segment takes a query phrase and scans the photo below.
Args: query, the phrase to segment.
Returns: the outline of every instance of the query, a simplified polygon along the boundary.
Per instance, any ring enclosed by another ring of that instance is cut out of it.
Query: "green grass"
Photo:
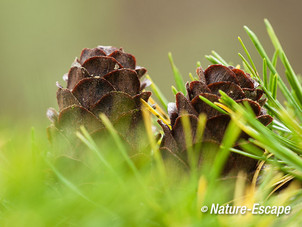
[[[218,156],[212,171],[200,171],[197,177],[181,172],[175,167],[172,172],[166,172],[167,176],[164,181],[160,178],[157,166],[148,162],[139,166],[136,173],[116,148],[112,146],[114,140],[110,140],[102,149],[91,147],[82,150],[85,154],[83,158],[77,159],[61,154],[51,155],[58,152],[57,148],[49,145],[45,137],[25,138],[21,135],[16,135],[9,141],[4,142],[1,147],[0,192],[1,197],[0,218],[0,226],[142,226],[198,226],[202,225],[215,226],[222,224],[248,222],[252,224],[271,223],[277,222],[273,216],[241,216],[238,220],[232,216],[223,216],[203,214],[199,210],[204,204],[211,203],[224,204],[234,200],[239,204],[255,199],[263,204],[281,205],[290,203],[287,198],[296,198],[290,202],[295,212],[289,216],[282,216],[277,220],[282,223],[298,219],[297,214],[302,198],[300,189],[293,185],[278,195],[273,195],[265,202],[265,198],[272,189],[270,181],[277,172],[274,168],[267,170],[266,179],[253,193],[248,190],[250,186],[243,181],[243,176],[236,178],[231,177],[217,180],[219,171],[222,166],[232,141],[226,137],[226,143],[221,157]],[[30,130],[27,131],[23,134],[30,134]],[[103,158],[98,158],[100,152]],[[111,167],[105,166],[104,161]],[[6,135],[2,130],[2,135]]]
[[[241,55],[243,63],[261,85],[268,99],[266,107],[275,119],[271,127],[265,127],[255,119],[248,106],[244,107],[235,103],[223,93],[220,101],[222,105],[214,107],[225,113],[227,109],[233,120],[227,130],[221,146],[212,163],[190,173],[163,161],[159,152],[159,146],[152,131],[152,122],[149,112],[143,112],[149,143],[145,152],[146,158],[128,157],[129,150],[106,117],[101,117],[109,132],[108,137],[100,143],[93,140],[83,127],[76,135],[84,144],[76,153],[65,143],[50,144],[47,139],[45,129],[26,129],[14,130],[7,124],[0,128],[0,226],[232,226],[236,225],[251,226],[302,226],[302,192],[301,188],[302,174],[302,123],[301,86],[269,22],[265,21],[269,35],[276,50],[274,55],[270,59],[256,36],[248,27],[244,27],[264,62],[261,67],[255,65],[242,40],[239,40],[248,59]],[[289,205],[293,208],[291,214],[278,217],[271,215],[216,215],[200,212],[201,207],[213,203],[251,206],[255,202],[265,205],[277,206]],[[220,173],[230,152],[236,152],[258,160],[267,167],[259,173],[260,177],[257,184],[246,181],[244,173],[240,173],[236,176],[221,177]],[[250,142],[239,150],[231,147],[242,129],[251,136]],[[184,80],[169,55],[177,86],[171,90],[185,92]],[[286,87],[281,75],[275,68],[279,58],[291,87]],[[154,83],[152,89],[164,108],[167,106],[167,100]],[[227,61],[215,52],[206,57],[212,62],[227,65]],[[291,184],[279,193],[273,193],[276,188],[288,179],[293,179]],[[286,104],[280,103],[277,92],[279,88],[286,100]],[[202,135],[206,117],[201,115],[199,128]],[[196,164],[192,154],[189,161]],[[220,108],[225,106],[229,107],[224,110]],[[263,73],[256,69],[262,68]],[[207,101],[209,105],[216,105]]]

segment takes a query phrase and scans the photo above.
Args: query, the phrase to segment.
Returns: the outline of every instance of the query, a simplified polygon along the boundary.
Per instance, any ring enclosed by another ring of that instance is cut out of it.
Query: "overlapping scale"
[[[114,91],[107,94],[102,97],[92,108],[92,112],[97,116],[101,113],[103,113],[112,121],[116,120],[119,116],[132,110],[136,108],[136,103],[134,99],[129,95],[127,93]]]
[[[88,78],[89,76],[89,74],[86,69],[80,66],[72,66],[68,73],[67,82],[67,89],[68,89],[72,90],[78,82],[85,78]]]
[[[109,93],[110,92],[115,90],[111,84],[106,80],[102,78],[97,78],[93,77],[91,78],[87,78],[83,79],[76,85],[72,91],[73,95],[78,99],[82,106],[88,109],[89,109],[98,101],[105,95]]]
[[[88,59],[84,62],[82,66],[89,72],[89,74],[95,77],[97,76],[101,77],[116,69],[118,69],[122,67],[121,64],[118,63],[118,61],[111,57],[100,56],[96,56]]]
[[[105,79],[111,83],[114,88],[118,91],[122,91],[131,95],[135,95],[139,93],[140,89],[140,82],[135,71],[128,69],[119,69],[121,70],[116,70],[112,71],[103,77]]]
[[[57,92],[57,103],[58,101],[59,111],[60,111],[69,106],[76,105],[78,105],[79,107],[80,104],[76,97],[74,96],[70,90],[62,88],[59,88]]]
[[[239,82],[237,78],[236,79],[236,74],[230,69],[229,68],[222,65],[211,65],[213,66],[209,66],[204,72],[205,78],[208,85],[212,83],[223,81],[227,82],[227,81],[239,84]]]
[[[98,56],[106,56],[106,53],[102,50],[99,48],[95,48],[91,49],[87,48],[84,48],[82,51],[80,58],[80,63],[83,64],[87,59]]]

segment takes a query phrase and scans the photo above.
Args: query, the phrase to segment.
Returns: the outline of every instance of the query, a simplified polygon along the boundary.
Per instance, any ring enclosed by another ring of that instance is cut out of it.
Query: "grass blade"
[[[279,41],[270,23],[267,19],[264,20],[266,27],[267,31],[272,42],[275,48],[275,49],[280,51],[279,55],[282,62],[288,72],[288,77],[287,75],[288,81],[289,81],[291,86],[296,93],[297,97],[297,101],[299,102],[300,106],[302,106],[302,87],[298,79],[298,78],[289,62],[288,58],[287,58]]]
[[[228,114],[228,113],[216,105],[206,98],[202,96],[199,96],[200,99],[213,108],[220,112],[224,114]]]
[[[265,58],[263,58],[263,78],[264,86],[267,87],[268,87],[268,83],[267,72],[267,63]]]
[[[261,57],[266,59],[267,64],[270,70],[274,75],[277,74],[278,76],[278,84],[282,92],[287,100],[292,103],[295,107],[295,111],[298,112],[297,115],[301,115],[302,111],[302,108],[298,103],[293,97],[283,81],[282,80],[277,71],[273,65],[262,45],[257,37],[254,32],[253,32],[246,26],[244,26],[244,28],[250,38],[257,50]]]
[[[252,66],[254,73],[257,74],[257,70],[255,65],[248,51],[241,38],[239,36],[238,39],[244,50]]]
[[[179,92],[178,91],[172,84],[171,89],[173,94],[175,95]]]
[[[190,76],[191,81],[195,81],[195,79],[192,74],[193,73],[189,73],[189,78]]]
[[[276,100],[277,96],[277,87],[278,75],[276,74],[274,75],[272,80],[273,80],[272,94],[273,98],[275,98]]]
[[[277,65],[277,61],[279,53],[279,49],[276,49],[273,55],[272,62],[273,66],[276,67]]]
[[[234,121],[230,121],[230,122],[226,130],[223,140],[221,144],[221,147],[216,157],[214,163],[213,167],[214,166],[211,176],[210,182],[216,181],[215,180],[220,174],[223,169],[225,163],[230,153],[230,150],[237,139],[241,131],[240,129]]]
[[[197,69],[199,67],[201,67],[201,62],[199,61],[197,61],[196,65]]]
[[[213,50],[212,52],[211,50],[211,52],[215,58],[219,60],[224,66],[229,66],[229,65],[218,53]]]
[[[219,64],[223,65],[224,64],[215,57],[211,55],[206,55],[205,58],[211,62],[213,64]]]
[[[100,113],[100,117],[105,126],[108,130],[114,140],[116,145],[117,145],[118,149],[124,158],[126,162],[137,177],[140,182],[142,182],[141,180],[138,172],[137,169],[134,164],[130,158],[127,153],[127,150],[124,145],[123,142],[115,129],[110,121],[106,115],[102,113],[101,115]]]
[[[155,95],[158,99],[165,109],[167,109],[167,105],[168,101],[166,98],[155,83],[154,83],[149,75],[148,75],[145,77],[151,81],[151,85],[150,86]]]
[[[259,76],[256,71],[254,71],[252,67],[248,62],[243,56],[243,54],[242,56],[239,52],[238,54],[239,56],[243,61],[245,65],[251,73],[251,75],[255,78],[260,79]]]
[[[168,57],[173,71],[174,77],[176,84],[177,89],[185,94],[186,91],[184,83],[183,78],[178,69],[175,65],[173,61],[172,55],[170,51],[168,54]]]

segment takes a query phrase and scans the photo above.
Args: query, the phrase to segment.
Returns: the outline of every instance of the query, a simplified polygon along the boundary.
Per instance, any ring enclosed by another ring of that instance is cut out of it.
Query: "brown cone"
[[[57,99],[59,110],[58,114],[52,107],[48,110],[47,115],[52,122],[48,131],[50,140],[54,136],[52,132],[59,132],[72,141],[75,139],[75,133],[83,125],[92,135],[99,135],[104,128],[99,116],[102,113],[106,115],[113,124],[119,127],[119,132],[130,145],[137,142],[133,140],[136,136],[137,130],[142,121],[140,106],[140,98],[147,101],[151,94],[150,92],[141,92],[146,85],[140,83],[140,78],[146,73],[146,69],[142,67],[136,66],[136,60],[134,56],[125,52],[122,48],[118,48],[109,46],[99,46],[92,49],[87,48],[83,49],[80,58],[75,60],[67,74],[63,77],[67,84],[66,89],[58,84]]]
[[[208,143],[217,144],[217,149],[222,140],[226,129],[230,120],[230,117],[214,109],[200,99],[199,96],[202,96],[213,102],[217,102],[220,95],[219,90],[223,91],[238,103],[248,102],[253,110],[257,118],[262,124],[267,125],[272,122],[272,117],[266,114],[261,98],[263,94],[262,90],[258,89],[258,83],[251,78],[248,74],[241,70],[230,67],[226,67],[222,65],[211,65],[205,71],[200,67],[196,70],[200,81],[194,81],[186,83],[187,94],[187,98],[181,93],[176,94],[176,104],[170,104],[168,110],[171,121],[171,125],[172,129],[160,122],[164,132],[161,147],[162,153],[165,158],[170,157],[174,160],[178,161],[180,165],[187,167],[189,166],[187,154],[187,147],[184,136],[184,129],[182,125],[182,118],[185,117],[190,120],[193,150],[200,141],[197,141],[195,137],[198,123],[198,116],[202,113],[207,115],[207,120],[202,141]],[[237,171],[242,170],[250,174],[255,170],[257,161],[253,159],[237,154],[231,153],[224,170],[225,174],[231,171]],[[201,146],[200,150],[194,150],[197,154],[200,165],[204,151]],[[246,139],[247,135],[242,133],[240,137]]]

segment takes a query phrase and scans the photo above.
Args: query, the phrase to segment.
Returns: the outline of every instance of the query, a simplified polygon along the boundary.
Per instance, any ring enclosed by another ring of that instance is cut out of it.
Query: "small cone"
[[[140,97],[147,102],[152,93],[142,91],[146,86],[146,82],[142,83],[140,81],[141,77],[146,73],[146,69],[142,67],[136,66],[136,60],[134,56],[125,52],[122,48],[118,48],[109,46],[99,46],[92,49],[87,48],[83,49],[80,58],[75,60],[68,73],[62,77],[67,82],[66,89],[58,84],[57,99],[59,110],[58,112],[51,107],[47,112],[48,118],[52,121],[52,125],[48,129],[49,139],[54,140],[56,135],[60,134],[68,139],[72,143],[77,140],[75,132],[80,130],[80,126],[84,126],[88,132],[96,138],[105,134],[105,128],[99,116],[101,113],[105,114],[116,128],[122,138],[129,143],[130,147],[135,146],[139,143],[138,138],[142,137],[141,135],[137,136],[137,134],[142,132],[142,118]]]
[[[186,142],[182,118],[185,117],[190,120],[191,130],[191,137],[194,152],[198,157],[199,164],[202,164],[204,149],[205,146],[195,146],[200,143],[205,144],[211,143],[218,148],[224,136],[225,131],[230,121],[230,117],[216,110],[201,100],[198,96],[202,96],[213,102],[218,102],[220,94],[219,90],[223,91],[238,103],[248,102],[253,110],[258,120],[265,125],[271,124],[272,116],[267,115],[265,110],[262,106],[266,100],[262,99],[263,91],[257,88],[259,86],[257,82],[252,79],[248,74],[241,70],[231,67],[226,67],[222,65],[211,65],[205,71],[200,67],[196,70],[199,80],[186,83],[187,94],[187,98],[180,92],[176,94],[176,103],[170,104],[168,110],[171,122],[172,129],[160,122],[159,122],[163,129],[164,133],[161,145],[161,149],[163,157],[169,157],[175,160],[181,165],[189,166]],[[224,173],[243,171],[250,173],[256,169],[257,160],[252,159],[235,153],[231,153],[224,169]],[[197,141],[195,137],[197,133],[198,117],[201,113],[207,115],[207,120],[203,136],[202,141]],[[243,132],[239,139],[243,138],[247,139],[247,135]],[[200,150],[196,150],[195,147],[201,147]]]

